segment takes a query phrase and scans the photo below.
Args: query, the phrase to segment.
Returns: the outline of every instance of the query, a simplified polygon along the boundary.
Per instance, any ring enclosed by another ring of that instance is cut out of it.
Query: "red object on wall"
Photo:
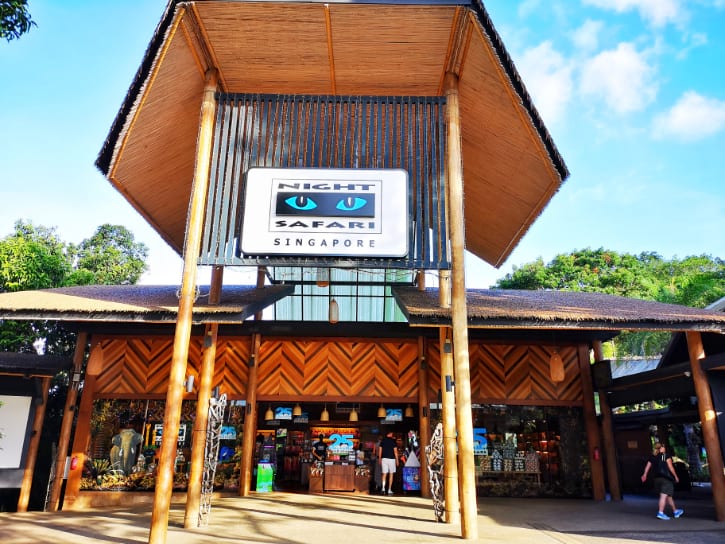
[[[593,453],[593,459],[597,461],[600,460],[600,451],[598,447],[595,447]]]

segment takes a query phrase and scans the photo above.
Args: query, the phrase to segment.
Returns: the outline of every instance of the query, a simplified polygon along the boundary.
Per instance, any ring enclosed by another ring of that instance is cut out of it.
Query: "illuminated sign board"
[[[362,257],[400,258],[407,255],[409,214],[407,172],[399,169],[300,169],[252,168],[247,173],[241,243],[243,254],[255,255],[355,256]]]

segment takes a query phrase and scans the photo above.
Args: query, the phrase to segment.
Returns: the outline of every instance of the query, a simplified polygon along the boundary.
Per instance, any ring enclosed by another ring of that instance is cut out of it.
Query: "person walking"
[[[382,478],[382,483],[381,490],[382,494],[386,494],[386,479],[388,483],[387,488],[387,494],[393,495],[392,487],[398,461],[398,457],[397,444],[393,437],[393,432],[389,431],[380,443],[378,450],[378,456],[381,468]]]
[[[642,483],[646,481],[650,470],[653,470],[654,484],[655,491],[659,494],[659,498],[657,518],[663,520],[669,520],[672,518],[665,513],[666,506],[669,505],[672,511],[672,517],[677,518],[683,515],[684,510],[677,508],[673,499],[674,489],[674,482],[680,482],[673,464],[671,455],[667,453],[664,444],[658,442],[655,444],[653,454],[647,462],[641,478]]]

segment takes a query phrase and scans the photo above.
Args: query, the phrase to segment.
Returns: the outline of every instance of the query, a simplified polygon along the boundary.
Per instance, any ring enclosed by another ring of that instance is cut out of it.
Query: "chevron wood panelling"
[[[413,340],[328,341],[324,339],[270,339],[262,339],[259,356],[258,394],[264,396],[289,395],[315,397],[331,396],[380,397],[416,397],[418,384],[418,344]],[[566,379],[560,383],[550,382],[548,364],[553,348],[545,346],[489,344],[480,342],[470,342],[471,398],[474,403],[517,401],[577,402],[583,399],[575,347],[558,348],[565,365]],[[165,395],[173,349],[173,339],[165,337],[111,338],[102,340],[104,359],[103,371],[98,377],[96,394],[100,396],[125,395]],[[213,386],[234,397],[243,398],[246,394],[251,341],[248,337],[218,339]],[[426,358],[429,375],[429,399],[436,400],[441,383],[439,345],[429,341]],[[202,350],[201,340],[193,337],[189,350],[188,374],[194,374],[198,382]]]
[[[367,342],[315,340],[263,339],[260,347],[258,395],[338,396],[403,397],[417,395],[417,341],[375,341]]]
[[[96,396],[109,396],[116,394],[160,395],[166,393],[173,350],[173,339],[166,337],[105,338],[101,343],[104,355],[103,370],[97,378]],[[221,390],[229,395],[243,396],[246,392],[250,343],[248,338],[222,339],[218,340],[213,387],[220,386]],[[198,388],[202,354],[201,339],[192,338],[189,348],[187,374],[195,376]]]
[[[577,349],[573,347],[562,347],[558,350],[564,362],[566,377],[562,383],[551,382],[549,375],[549,361],[553,348],[548,346],[489,344],[475,341],[469,343],[469,357],[471,381],[471,398],[473,403],[502,402],[516,401],[579,402],[582,398],[582,391],[577,361]],[[436,399],[441,386],[440,359],[438,343],[429,342],[426,358],[428,363],[429,381],[429,399]]]

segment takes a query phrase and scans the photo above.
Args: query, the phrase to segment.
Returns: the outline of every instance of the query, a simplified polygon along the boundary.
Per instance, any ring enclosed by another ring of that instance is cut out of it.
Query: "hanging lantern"
[[[330,416],[328,411],[325,404],[325,406],[320,416],[320,421],[328,421],[330,420]]]
[[[379,408],[378,407],[377,416],[379,418],[386,418],[387,416],[387,412],[384,406],[381,404]]]
[[[338,304],[334,298],[331,298],[329,305],[329,323],[336,324],[339,320],[339,308]]]
[[[352,422],[357,422],[359,419],[358,411],[357,411],[354,406],[353,408],[349,415],[349,421]]]
[[[270,421],[275,419],[274,413],[270,406],[268,406],[268,408],[265,413],[265,415],[264,417],[265,421]]]
[[[297,416],[301,416],[302,414],[302,409],[299,403],[296,403],[293,409],[292,415],[296,417]]]
[[[329,268],[316,268],[316,285],[321,288],[329,286],[330,272]]]
[[[412,418],[414,416],[414,412],[412,407],[409,403],[405,408],[404,417],[408,418]]]
[[[562,382],[565,378],[565,374],[564,363],[561,356],[555,348],[550,358],[549,364],[550,368],[550,377],[553,382],[557,383]]]

